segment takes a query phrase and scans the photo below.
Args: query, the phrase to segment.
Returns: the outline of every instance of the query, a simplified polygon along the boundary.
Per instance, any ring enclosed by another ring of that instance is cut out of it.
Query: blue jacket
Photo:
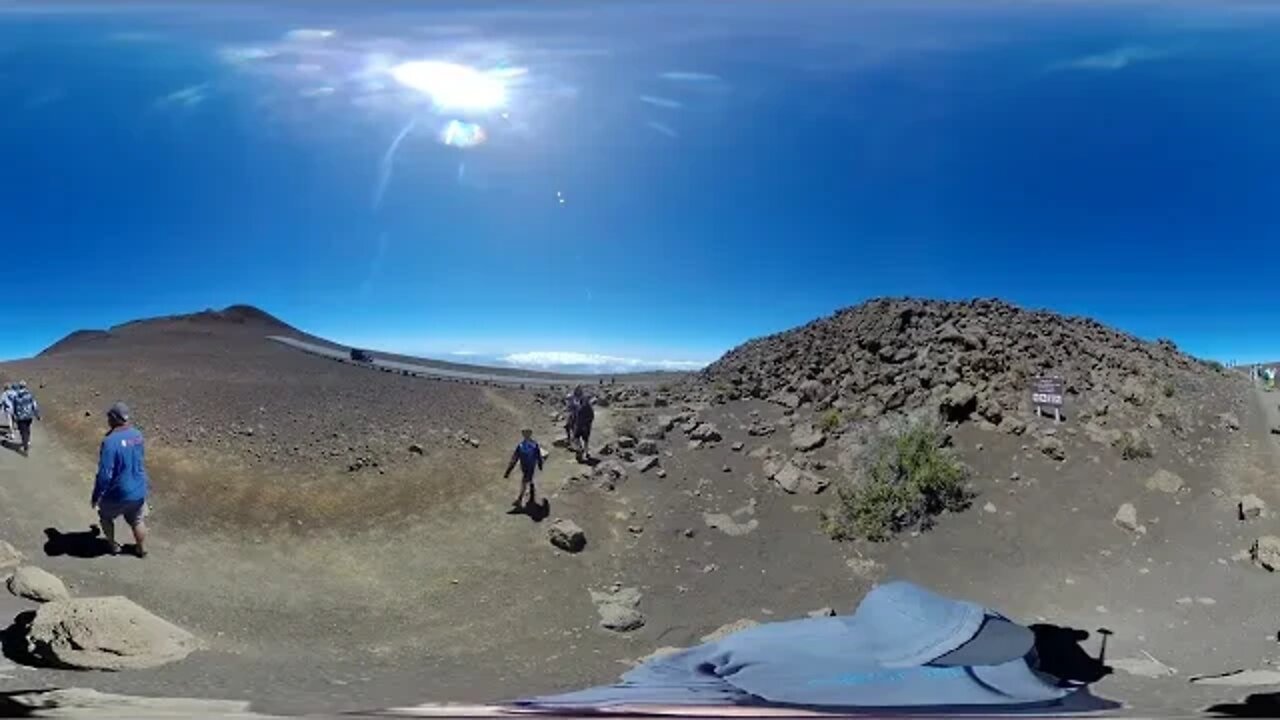
[[[846,708],[1043,706],[1061,701],[1073,692],[1035,673],[1025,657],[1012,657],[995,665],[944,667],[930,663],[973,638],[987,616],[1001,617],[997,613],[977,605],[940,596],[907,582],[890,582],[871,591],[853,615],[767,623],[734,633],[724,638],[646,662],[625,674],[613,685],[519,701],[523,705],[559,707],[604,707],[621,704],[740,705],[767,704]]]
[[[99,469],[95,481],[92,498],[94,503],[102,502],[115,503],[131,502],[145,499],[148,491],[148,481],[144,465],[144,442],[142,434],[134,427],[125,427],[113,430],[103,439],[100,449]]]

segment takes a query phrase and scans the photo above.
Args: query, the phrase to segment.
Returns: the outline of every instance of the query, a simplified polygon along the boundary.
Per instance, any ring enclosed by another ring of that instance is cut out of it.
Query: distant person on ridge
[[[17,426],[21,447],[21,452],[25,457],[29,452],[32,421],[40,419],[40,410],[37,402],[24,381],[17,381],[16,386],[16,391],[12,399],[12,416]]]
[[[146,530],[144,522],[148,489],[148,481],[144,463],[144,440],[141,432],[131,425],[129,407],[118,401],[107,411],[107,419],[110,429],[101,443],[99,465],[90,504],[98,513],[103,533],[114,556],[122,550],[115,540],[115,519],[122,516],[131,528],[135,541],[135,553],[140,559],[146,556],[145,544]]]
[[[518,462],[523,473],[519,495],[512,505],[517,509],[522,507],[526,486],[529,494],[527,506],[531,507],[536,504],[534,479],[535,471],[543,469],[544,463],[541,449],[537,442],[532,439],[532,429],[522,429],[522,441],[517,446],[511,457],[510,462],[504,474],[504,478],[508,478]]]

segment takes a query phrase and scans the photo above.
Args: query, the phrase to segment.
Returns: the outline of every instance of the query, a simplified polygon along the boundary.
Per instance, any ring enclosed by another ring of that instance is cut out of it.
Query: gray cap
[[[130,416],[130,409],[124,402],[115,402],[107,411],[108,417],[124,422],[129,420]]]

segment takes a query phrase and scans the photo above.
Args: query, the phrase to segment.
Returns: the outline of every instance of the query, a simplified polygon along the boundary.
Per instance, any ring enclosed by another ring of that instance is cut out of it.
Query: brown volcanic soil
[[[211,640],[211,650],[153,672],[69,678],[55,671],[25,671],[22,684],[73,682],[122,692],[247,697],[266,710],[349,709],[437,699],[484,700],[577,687],[614,678],[629,662],[663,646],[685,646],[731,620],[783,620],[823,606],[848,611],[874,581],[896,575],[1000,608],[1016,618],[1112,631],[1108,659],[1159,658],[1179,673],[1152,680],[1120,670],[1097,686],[1097,693],[1152,712],[1241,699],[1246,690],[1189,685],[1190,674],[1264,668],[1275,656],[1274,575],[1232,558],[1258,535],[1280,532],[1275,513],[1244,523],[1235,514],[1235,496],[1251,492],[1278,509],[1274,395],[1263,404],[1238,374],[1218,372],[1164,344],[1149,344],[1093,324],[990,302],[879,301],[736,350],[698,379],[673,389],[611,387],[598,411],[596,442],[605,461],[594,472],[553,449],[542,482],[554,518],[571,518],[585,529],[589,545],[575,556],[550,547],[545,524],[504,512],[515,487],[498,477],[519,423],[531,422],[546,445],[557,433],[557,397],[368,372],[253,339],[280,331],[251,323],[201,324],[197,333],[151,325],[116,351],[77,350],[0,368],[36,380],[57,437],[40,436],[32,459],[0,452],[0,534],[85,593],[121,592]],[[787,465],[828,482],[854,481],[868,439],[905,412],[947,417],[954,450],[973,469],[974,507],[886,543],[833,543],[819,531],[817,514],[834,495],[770,479]],[[117,387],[133,402],[155,448],[156,540],[148,561],[42,557],[40,530],[85,524],[88,467],[102,409]],[[646,625],[628,634],[601,630],[589,592],[615,585],[639,588]],[[1064,423],[1035,418],[1024,400],[1026,376],[1062,373],[1073,387]],[[796,450],[792,430],[823,421],[835,408],[840,420],[815,450]],[[1112,440],[1133,429],[1152,445],[1153,458],[1124,461]],[[324,454],[335,431],[338,451],[379,460],[378,469],[350,472]],[[1120,503],[1133,503],[1146,534],[1128,533],[1111,522]],[[1160,469],[1178,473],[1187,489],[1169,494],[1147,484]],[[283,438],[319,438],[295,456]],[[479,448],[449,440],[461,428],[480,440]],[[643,472],[636,465],[656,449],[659,467]],[[428,457],[409,456],[407,443],[428,445]]]

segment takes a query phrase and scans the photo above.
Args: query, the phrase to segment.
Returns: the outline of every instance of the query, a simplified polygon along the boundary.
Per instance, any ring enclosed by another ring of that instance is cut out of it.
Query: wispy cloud
[[[289,31],[284,36],[286,40],[307,42],[308,41],[318,41],[325,40],[334,36],[336,31],[329,29],[300,28]]]
[[[659,74],[662,79],[679,82],[718,82],[720,77],[713,74],[699,72],[679,71],[670,71]]]
[[[682,103],[678,101],[666,98],[644,95],[639,96],[640,101],[654,106],[671,109],[679,109],[683,107]]]
[[[645,124],[651,129],[668,137],[675,139],[679,138],[679,135],[677,131],[669,126],[660,122],[654,121],[649,121]]]
[[[654,371],[694,371],[704,367],[709,363],[701,361],[629,358],[602,354],[565,351],[535,351],[509,354],[497,359],[509,366],[533,370],[556,371],[578,373],[620,373]]]
[[[1050,69],[1055,70],[1114,71],[1123,69],[1136,63],[1160,59],[1169,56],[1168,51],[1141,46],[1126,46],[1102,53],[1089,55],[1054,64]]]
[[[157,106],[178,106],[192,108],[202,103],[209,96],[210,84],[206,82],[186,87],[170,93],[157,101]]]

